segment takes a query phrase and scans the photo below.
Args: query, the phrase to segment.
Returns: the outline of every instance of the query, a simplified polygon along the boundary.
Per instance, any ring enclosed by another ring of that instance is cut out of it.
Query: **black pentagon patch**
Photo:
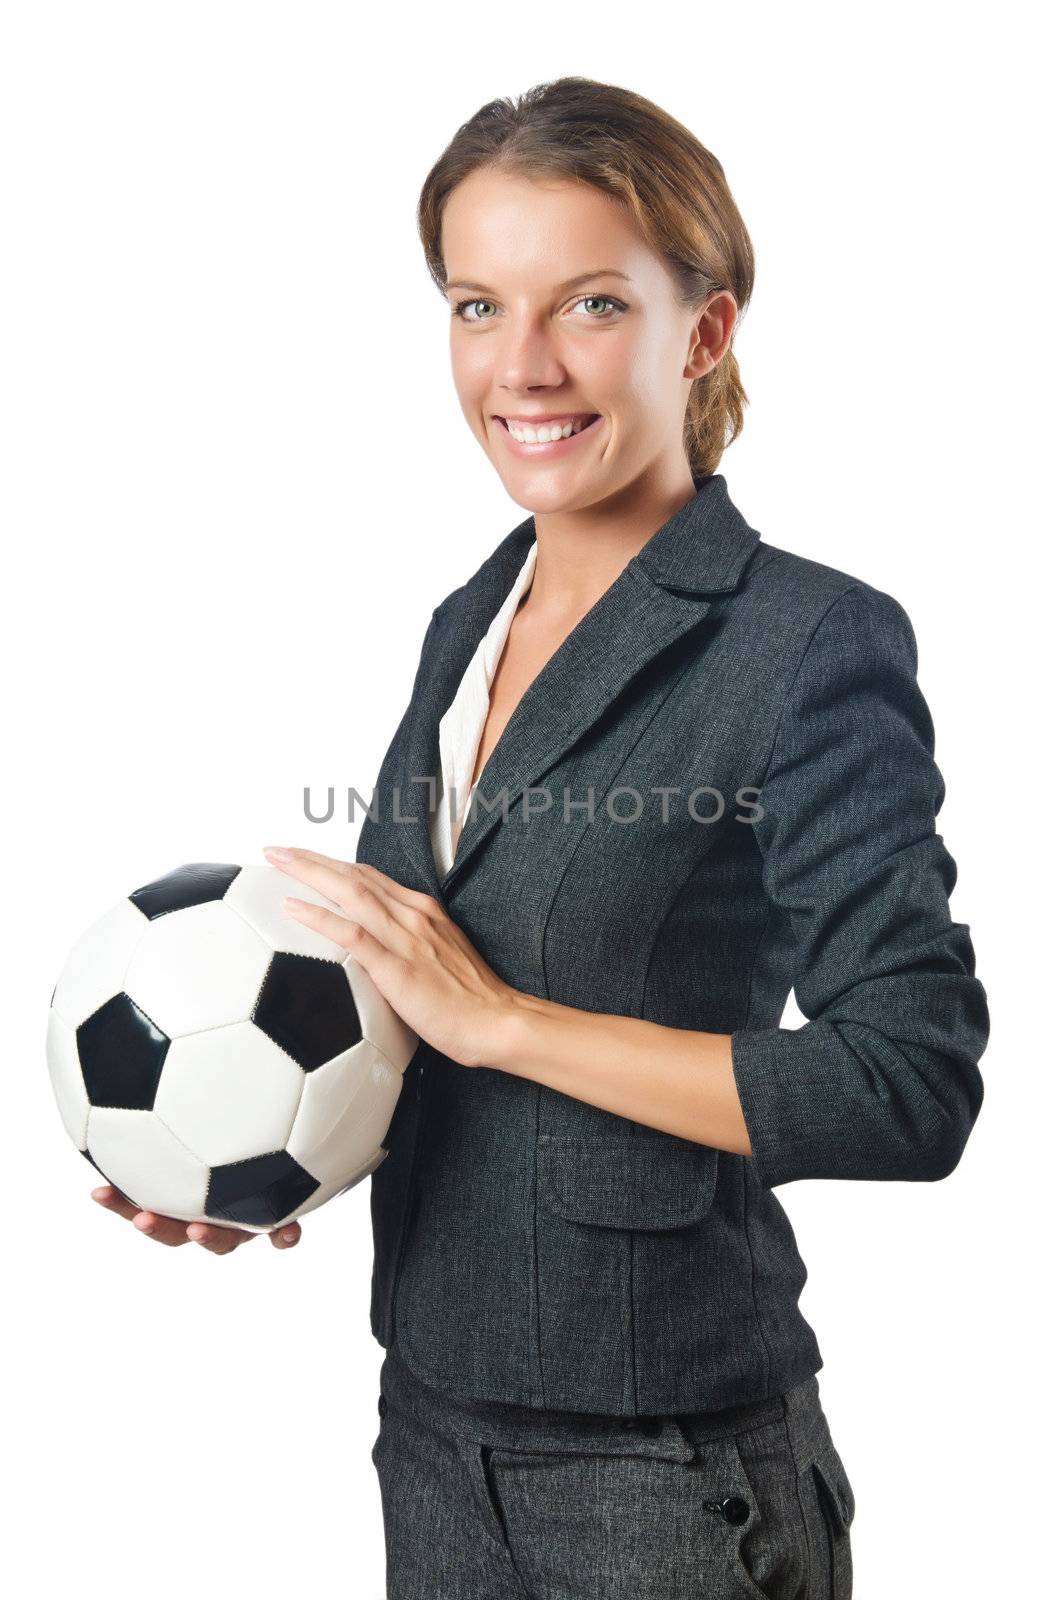
[[[287,1151],[279,1151],[251,1159],[213,1167],[204,1210],[206,1215],[217,1220],[246,1226],[267,1227],[275,1226],[307,1200],[321,1185]]]
[[[308,1072],[313,1070],[359,1043],[363,1037],[360,1021],[347,976],[339,962],[291,953],[277,953],[272,957],[251,1020]]]
[[[136,1205],[138,1204],[134,1201],[111,1180],[86,1149],[80,1152],[90,1163],[105,1181],[108,1184],[124,1199],[131,1204]]]
[[[236,877],[242,869],[240,865],[208,864],[188,864],[175,869],[163,877],[131,893],[128,898],[150,919],[193,906],[222,899]]]
[[[152,1110],[170,1040],[125,993],[120,993],[102,1006],[76,1029],[77,1047],[82,1073],[90,1104],[95,1107]]]

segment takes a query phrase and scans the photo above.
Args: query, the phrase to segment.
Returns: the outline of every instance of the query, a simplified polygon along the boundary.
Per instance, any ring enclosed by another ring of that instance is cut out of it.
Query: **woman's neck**
[[[642,478],[598,504],[574,510],[534,512],[537,552],[532,586],[524,600],[525,606],[541,616],[552,613],[558,616],[583,615],[612,584],[628,563],[672,516],[697,493],[696,487],[686,464],[684,472],[675,474],[673,481],[662,485],[657,476]]]

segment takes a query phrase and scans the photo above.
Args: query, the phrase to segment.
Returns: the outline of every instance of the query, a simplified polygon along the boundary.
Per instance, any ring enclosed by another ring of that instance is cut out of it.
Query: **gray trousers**
[[[721,1411],[632,1419],[453,1399],[418,1380],[390,1345],[380,1371],[380,1428],[371,1454],[380,1482],[386,1548],[387,1600],[690,1600],[738,1600],[851,1600],[853,1491],[821,1407],[816,1373],[782,1396]]]

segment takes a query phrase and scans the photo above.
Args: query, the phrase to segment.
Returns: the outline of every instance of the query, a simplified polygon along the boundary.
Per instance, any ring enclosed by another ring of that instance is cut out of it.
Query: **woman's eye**
[[[470,308],[492,307],[496,309],[496,303],[481,299],[469,299],[457,303],[452,312],[453,316],[467,322],[493,320],[490,316],[484,317],[476,315],[468,317],[463,314]],[[589,305],[594,304],[612,308],[620,312],[625,309],[624,304],[612,296],[592,295],[580,296],[573,304],[578,305],[584,304]],[[603,316],[593,312],[589,314],[588,320],[606,320]]]
[[[454,316],[466,321],[489,320],[476,317],[466,318],[462,315],[467,307],[474,307],[489,306],[495,304],[487,300],[479,300],[465,300],[460,302],[454,307],[453,312]]]
[[[575,304],[586,304],[595,302],[597,304],[608,305],[619,310],[624,309],[623,304],[611,296],[582,296]],[[593,316],[591,320],[603,320],[601,317]]]

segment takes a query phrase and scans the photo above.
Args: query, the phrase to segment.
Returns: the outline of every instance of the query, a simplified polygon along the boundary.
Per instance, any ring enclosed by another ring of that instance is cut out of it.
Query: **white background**
[[[899,598],[912,618],[948,796],[938,826],[961,869],[951,913],[970,925],[992,1016],[984,1109],[957,1171],[941,1184],[798,1183],[780,1189],[810,1273],[802,1304],[822,1347],[821,1396],[857,1495],[854,1548],[858,1600],[1037,1593],[1050,1566],[1056,1327],[1041,1281],[1055,1274],[1056,1027],[1053,492],[1056,257],[1048,253],[1056,156],[1043,8],[911,4],[379,9],[306,3],[36,3],[5,6],[0,41],[4,593],[6,1074],[5,1565],[18,1595],[140,1596],[382,1597],[382,1521],[371,1458],[381,1349],[371,1336],[368,1183],[307,1218],[295,1251],[254,1241],[227,1258],[159,1247],[88,1198],[95,1176],[62,1131],[45,1070],[42,1037],[52,984],[75,936],[123,893],[185,861],[258,861],[264,843],[301,843],[352,859],[356,828],[302,819],[304,785],[370,788],[404,705],[429,612],[522,520],[465,424],[450,384],[446,307],[425,270],[413,220],[421,181],[457,126],[485,101],[572,71],[639,90],[677,116],[719,156],[756,247],[758,282],[735,346],[751,401],[744,433],[721,463],[735,502],[767,541],[851,572]]]

